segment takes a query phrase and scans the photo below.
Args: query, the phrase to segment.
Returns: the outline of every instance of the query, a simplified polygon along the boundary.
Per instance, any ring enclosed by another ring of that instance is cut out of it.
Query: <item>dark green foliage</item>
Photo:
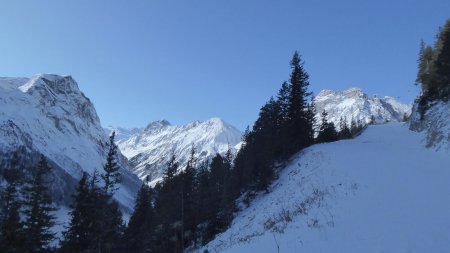
[[[347,121],[345,117],[343,119],[341,116],[339,126],[340,130],[338,134],[340,140],[341,139],[347,139],[352,138],[351,130],[350,129],[346,122]]]
[[[70,213],[71,219],[67,230],[63,233],[64,237],[61,243],[61,252],[122,252],[122,241],[124,226],[121,213],[117,202],[113,200],[111,195],[105,194],[104,189],[99,187],[99,175],[96,170],[91,177],[86,174],[84,174],[77,187],[77,191],[74,197],[74,202],[73,209]]]
[[[120,181],[119,167],[117,163],[117,147],[114,143],[114,132],[110,138],[109,148],[106,162],[104,168],[104,174],[100,175],[96,170],[90,177],[86,174],[83,175],[77,187],[73,205],[70,213],[71,219],[66,231],[63,233],[64,237],[61,243],[61,252],[123,252],[123,235],[125,228],[118,202],[113,199],[113,195],[117,188],[116,184]],[[100,187],[100,178],[103,179],[103,187]]]
[[[206,229],[203,235],[203,240],[206,242],[212,239],[214,235],[223,231],[227,228],[231,221],[235,206],[234,205],[234,201],[232,188],[231,171],[231,163],[232,159],[230,149],[224,157],[218,154],[213,158],[210,167],[210,174],[209,187],[208,191],[210,195],[208,209],[209,210]]]
[[[164,177],[164,181],[155,187],[156,194],[155,205],[155,222],[155,246],[156,252],[180,252],[184,248],[186,232],[184,223],[186,212],[186,192],[190,192],[190,190],[185,189],[187,182],[187,175],[183,172],[177,174],[167,173],[169,176]],[[178,171],[178,165],[175,161],[175,158],[172,154],[172,158],[168,164],[168,171]]]
[[[309,76],[303,68],[303,64],[297,51],[295,52],[291,62],[292,74],[291,72],[290,82],[291,86],[290,91],[288,111],[288,121],[286,126],[287,136],[286,142],[288,147],[287,154],[289,156],[310,145],[313,143],[313,138],[314,134],[313,127],[313,114],[308,112],[308,98],[312,94],[308,92],[309,82]]]
[[[422,41],[419,53],[418,67],[418,71],[416,83],[421,85],[422,93],[418,100],[419,108],[422,117],[428,107],[429,103],[439,100],[446,101],[450,100],[450,20],[448,20],[437,36],[437,40],[434,46],[435,47],[427,46]]]
[[[235,195],[248,190],[267,190],[275,175],[274,168],[275,162],[285,160],[292,155],[302,149],[312,144],[314,139],[313,123],[314,109],[314,105],[309,103],[311,93],[308,92],[309,80],[309,76],[303,68],[303,64],[298,53],[296,51],[290,63],[292,70],[289,81],[283,83],[278,93],[277,99],[271,98],[260,110],[259,116],[254,125],[252,131],[246,132],[244,144],[241,148],[235,159],[232,180],[235,180]]]
[[[74,200],[74,204],[71,206],[72,210],[69,214],[71,216],[67,231],[63,232],[64,239],[61,244],[61,251],[66,252],[85,252],[91,247],[92,247],[94,235],[93,234],[94,230],[92,228],[93,221],[90,219],[93,211],[94,199],[92,195],[92,189],[89,183],[89,177],[87,173],[84,173],[76,189],[76,193],[73,196]]]
[[[42,155],[38,164],[34,169],[31,182],[25,188],[25,194],[26,198],[24,203],[25,211],[24,210],[25,220],[24,224],[25,226],[24,231],[27,239],[25,243],[25,247],[24,252],[48,252],[50,249],[49,243],[55,238],[55,233],[50,230],[55,224],[55,218],[51,213],[57,210],[52,204],[49,190],[47,186],[49,182],[49,176],[51,169],[47,162],[46,158]]]
[[[144,183],[141,187],[137,195],[134,211],[129,221],[128,226],[125,231],[124,238],[125,246],[126,244],[125,250],[130,253],[153,252],[152,248],[154,244],[153,238],[154,232],[153,233],[154,225],[154,212],[152,204],[152,195],[153,191],[149,186]]]
[[[173,153],[168,163],[166,171],[164,175],[164,176],[166,179],[170,179],[174,177],[178,170],[178,163],[176,162],[176,158],[174,154]]]
[[[105,173],[101,176],[104,182],[104,189],[106,194],[113,195],[116,190],[117,190],[116,186],[120,181],[120,175],[119,171],[120,167],[118,166],[117,159],[117,145],[116,145],[114,140],[115,136],[115,132],[113,132],[110,137],[109,142],[109,148],[104,169]]]
[[[18,169],[14,167],[4,170],[4,177],[8,185],[5,190],[1,192],[1,201],[3,205],[0,218],[0,252],[10,253],[23,251],[23,242],[25,239],[23,231],[23,224],[20,220],[20,214],[21,202],[19,198],[18,189],[21,182]]]
[[[328,122],[327,118],[328,114],[324,110],[321,115],[321,119],[322,121],[317,138],[317,140],[316,140],[318,143],[331,142],[338,140],[338,134],[336,130],[333,122]]]

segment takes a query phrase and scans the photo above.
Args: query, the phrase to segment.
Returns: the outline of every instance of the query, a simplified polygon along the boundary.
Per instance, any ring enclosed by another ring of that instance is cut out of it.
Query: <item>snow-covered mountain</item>
[[[117,144],[119,144],[127,140],[133,136],[134,135],[139,133],[142,129],[138,128],[128,128],[120,127],[106,126],[108,127],[104,128],[104,131],[109,135],[113,132],[115,132],[115,140]]]
[[[401,252],[450,252],[450,221],[449,217],[450,203],[446,200],[450,194],[450,156],[446,153],[426,148],[422,141],[426,134],[410,131],[405,123],[390,123],[388,124],[369,126],[362,134],[354,139],[315,145],[293,156],[287,166],[280,172],[279,177],[271,186],[270,193],[257,196],[249,206],[238,213],[229,229],[218,236],[203,249],[193,249],[192,252],[202,252],[233,253],[256,252],[260,253],[285,252],[306,252],[310,253],[333,252],[357,253],[364,252],[384,252],[388,253]]]
[[[91,173],[95,170],[101,171],[106,157],[108,137],[103,130],[93,104],[79,89],[77,84],[71,76],[63,76],[43,74],[28,78],[0,78],[0,151],[3,155],[3,160],[10,153],[20,149],[24,152],[33,153],[41,153],[48,157],[54,168],[54,172],[65,179],[59,181],[64,187],[57,184],[52,186],[59,195],[61,202],[66,203],[74,189],[73,185],[81,176],[83,171]],[[130,211],[134,204],[135,194],[140,184],[139,180],[130,172],[126,159],[124,158],[120,161],[122,177],[122,182],[116,197],[124,209]]]
[[[373,116],[375,120],[375,123],[394,122],[399,122],[403,121],[404,115],[409,116],[411,113],[411,109],[412,105],[401,103],[394,98],[388,96],[381,98],[375,96],[370,97],[358,88],[351,88],[342,92],[338,92],[329,90],[323,90],[313,99],[316,107],[318,123],[321,122],[320,114],[325,110],[328,114],[328,120],[334,123],[338,128],[341,117],[347,119],[347,124],[350,124],[352,118],[355,122],[359,122],[366,124],[370,122]]]
[[[199,163],[211,158],[217,153],[224,154],[230,147],[235,153],[241,140],[242,134],[239,130],[225,122],[219,118],[212,118],[205,121],[196,121],[185,125],[179,126],[172,125],[166,120],[155,121],[150,124],[139,132],[131,135],[128,139],[118,139],[118,145],[124,155],[129,159],[132,166],[132,170],[139,178],[144,179],[149,175],[153,183],[161,179],[167,163],[173,153],[175,155],[182,168],[187,162],[192,146],[195,148],[197,161]],[[110,131],[116,128],[106,130]]]

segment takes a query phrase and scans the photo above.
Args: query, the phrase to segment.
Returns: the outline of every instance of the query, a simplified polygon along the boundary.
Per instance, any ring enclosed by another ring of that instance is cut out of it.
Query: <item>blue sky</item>
[[[310,73],[311,89],[316,94],[322,89],[340,90],[355,86],[363,88],[369,95],[394,96],[405,102],[412,102],[419,90],[414,85],[418,48],[422,38],[428,43],[433,43],[437,30],[450,16],[450,1],[444,0],[311,1],[235,0],[220,1],[178,0],[94,1],[4,0],[0,2],[0,76],[31,76],[38,73],[70,74],[77,80],[81,89],[94,103],[103,125],[141,127],[154,120],[166,119],[175,124],[183,124],[197,119],[202,120],[217,116],[242,129],[254,122],[260,108],[270,96],[275,95],[281,83],[289,77],[289,61],[294,51],[298,50],[303,57],[306,70]]]

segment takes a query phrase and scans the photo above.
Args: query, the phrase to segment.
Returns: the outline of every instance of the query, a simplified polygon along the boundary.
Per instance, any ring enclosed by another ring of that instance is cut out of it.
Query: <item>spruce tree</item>
[[[170,159],[168,163],[167,164],[167,168],[164,174],[164,178],[167,179],[171,179],[174,177],[178,170],[178,163],[176,160],[175,154],[172,154]]]
[[[450,25],[450,18],[439,32],[434,47],[427,46],[422,42],[420,47],[418,65],[418,71],[416,83],[421,84],[422,93],[418,100],[419,111],[422,118],[431,102],[438,100],[448,101],[450,98]]]
[[[309,76],[304,69],[300,56],[297,51],[294,54],[290,64],[292,70],[290,78],[290,90],[288,108],[288,120],[283,138],[287,145],[286,155],[289,156],[303,148],[304,148],[312,144],[313,140],[313,124],[312,114],[308,112],[308,97],[312,94],[308,92],[309,82]]]
[[[24,216],[25,214],[25,225],[24,232],[27,238],[24,252],[47,252],[51,249],[49,244],[55,239],[55,233],[50,230],[55,224],[55,216],[51,213],[57,210],[52,204],[51,198],[48,186],[49,182],[48,179],[51,169],[45,157],[41,155],[40,161],[33,171],[32,179],[28,186],[24,188],[26,197],[24,204],[25,208]]]
[[[93,235],[92,224],[96,221],[89,219],[92,218],[93,206],[94,199],[92,199],[90,186],[89,183],[89,176],[85,171],[80,180],[76,189],[76,193],[72,196],[74,200],[72,207],[71,205],[72,211],[69,212],[70,218],[69,224],[66,231],[63,234],[63,239],[61,243],[61,252],[84,252],[93,247],[92,243]]]
[[[117,146],[115,143],[115,132],[113,132],[110,137],[109,140],[109,149],[107,155],[106,162],[104,166],[104,173],[102,176],[102,178],[104,182],[104,190],[106,194],[113,195],[116,190],[117,190],[116,186],[120,181],[120,174],[119,170],[120,168],[117,162],[117,156],[118,158],[117,150]]]
[[[18,189],[20,182],[20,178],[19,171],[15,168],[11,168],[4,171],[4,177],[8,185],[5,190],[1,193],[1,201],[4,205],[2,209],[0,220],[0,252],[10,253],[17,252],[22,252],[23,248],[24,235],[23,230],[23,224],[20,219],[20,214],[21,202],[19,198]]]
[[[338,139],[338,135],[333,122],[328,122],[327,115],[328,117],[328,115],[325,110],[324,110],[321,115],[321,121],[322,121],[317,138],[317,142],[319,143],[336,141]]]
[[[447,102],[450,98],[450,18],[441,30],[438,37],[435,48],[435,70],[436,76],[435,81],[437,86],[439,90],[439,98]]]
[[[351,132],[349,126],[347,125],[347,121],[346,117],[342,117],[340,118],[339,129],[339,134],[338,132],[339,139],[348,139],[352,137],[351,134]]]
[[[136,201],[133,213],[129,221],[128,226],[125,231],[124,237],[126,246],[126,251],[132,253],[148,252],[152,252],[152,242],[153,220],[154,212],[151,201],[152,197],[151,196],[152,192],[150,187],[144,183],[143,183],[140,189],[137,194]]]
[[[278,93],[277,98],[278,103],[280,108],[280,115],[282,120],[282,124],[284,124],[286,121],[288,117],[288,113],[290,92],[290,88],[291,88],[287,82],[283,82],[281,87]]]

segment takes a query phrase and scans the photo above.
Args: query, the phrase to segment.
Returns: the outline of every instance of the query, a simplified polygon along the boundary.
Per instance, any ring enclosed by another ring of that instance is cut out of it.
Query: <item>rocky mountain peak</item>
[[[321,91],[314,99],[317,113],[316,118],[319,124],[321,123],[320,113],[324,111],[328,112],[328,120],[334,123],[338,127],[341,118],[346,119],[348,124],[350,124],[352,120],[365,124],[370,123],[373,117],[376,123],[383,123],[387,121],[392,121],[396,122],[403,121],[405,115],[410,116],[412,105],[402,103],[391,97],[378,98],[377,96],[370,97],[359,88],[354,87],[340,92],[328,90]]]
[[[166,127],[171,125],[169,121],[162,119],[164,120],[160,120],[154,121],[150,123],[145,127],[143,131],[145,132],[149,132]]]

